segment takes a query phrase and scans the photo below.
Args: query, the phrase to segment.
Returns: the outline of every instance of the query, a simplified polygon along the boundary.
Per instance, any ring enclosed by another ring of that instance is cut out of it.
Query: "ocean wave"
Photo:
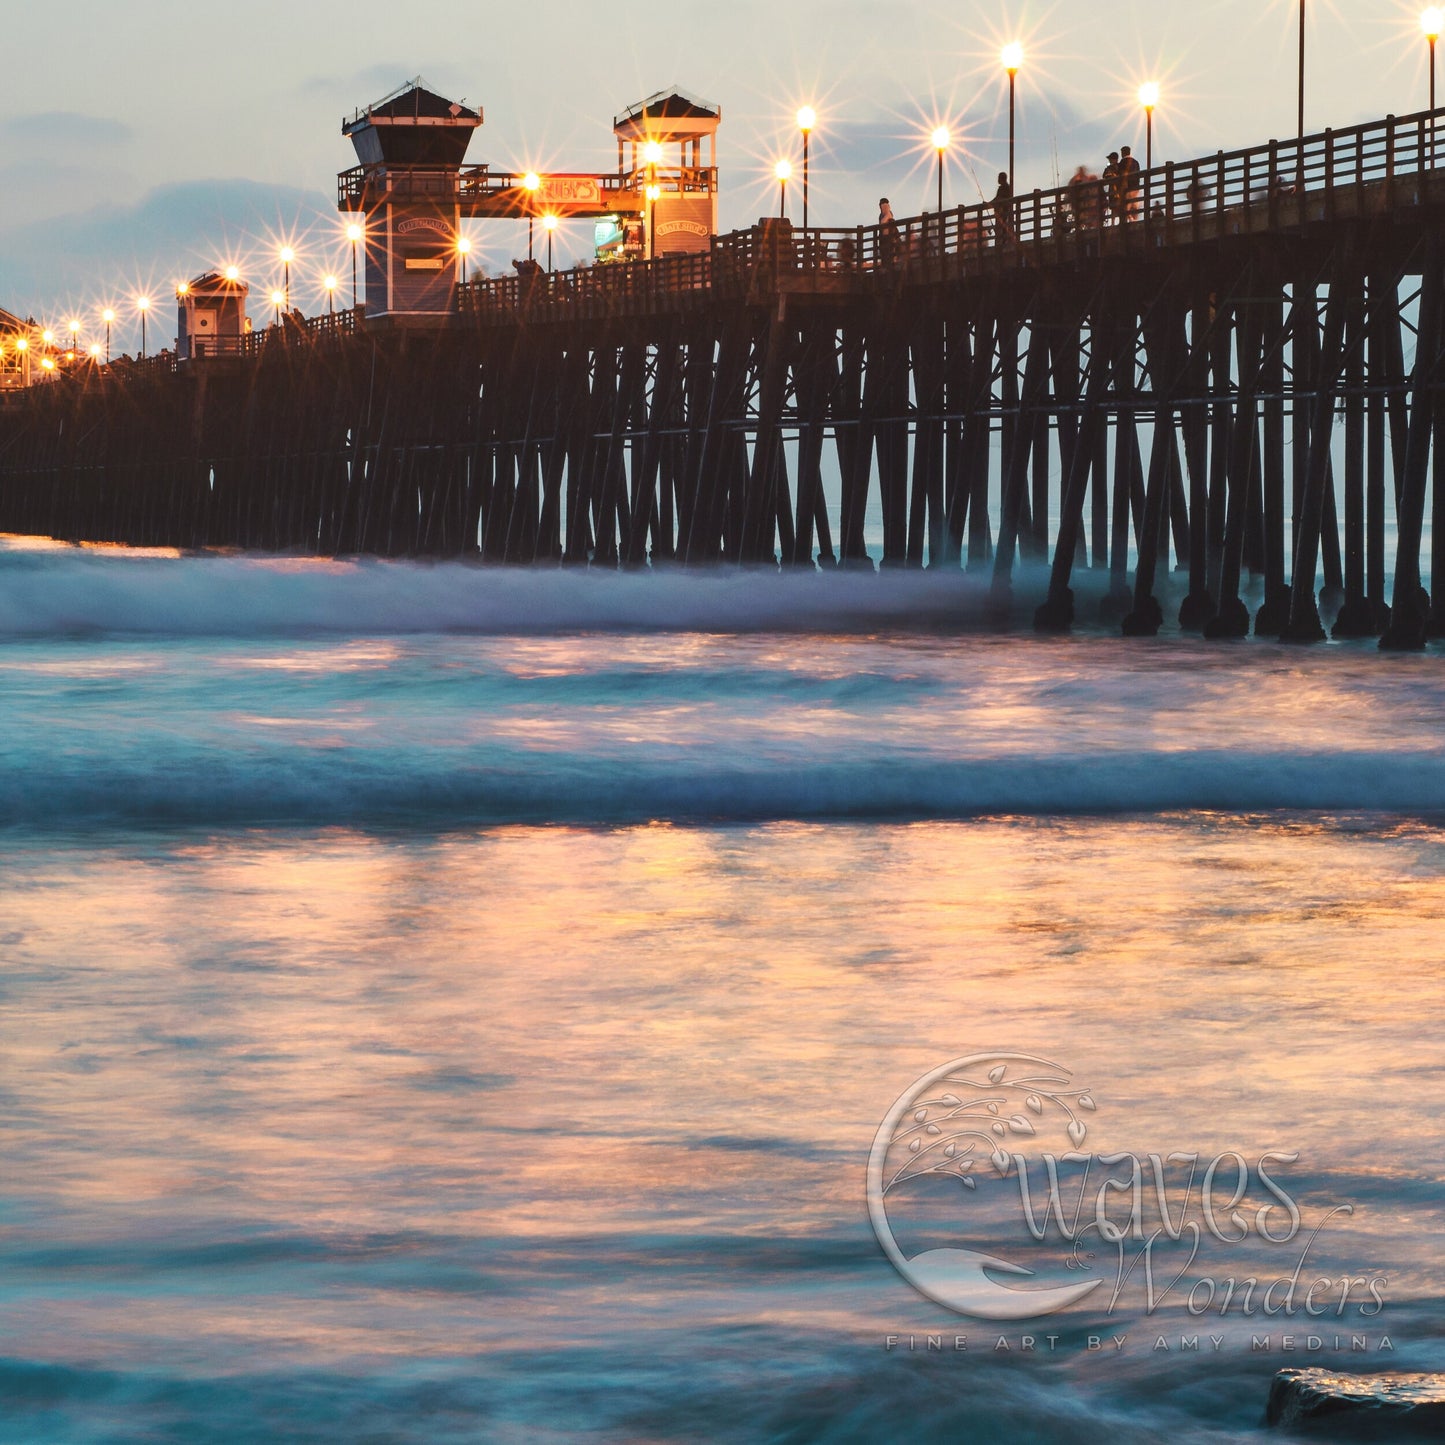
[[[243,637],[333,633],[378,635],[435,632],[527,634],[589,630],[864,632],[883,627],[964,627],[982,625],[991,615],[989,574],[950,569],[873,572],[718,568],[690,571],[672,568],[627,573],[608,568],[501,568],[460,563],[168,554],[127,550],[17,544],[0,547],[0,637],[26,638],[96,634]],[[1047,588],[1047,570],[1034,567],[1016,573],[1014,607],[1023,621]],[[1090,573],[1078,585],[1091,593],[1106,588],[1107,576]]]
[[[1034,755],[959,761],[880,757],[807,763],[688,760],[684,763],[549,752],[480,766],[451,749],[251,748],[242,753],[183,748],[114,757],[57,755],[38,766],[6,766],[0,785],[0,825],[216,825],[486,826],[512,823],[608,825],[655,821],[752,824],[788,820],[924,820],[1006,815],[1108,815],[1186,812],[1387,812],[1417,816],[1445,813],[1445,754],[1342,753],[1330,755],[1179,751],[1096,756]]]

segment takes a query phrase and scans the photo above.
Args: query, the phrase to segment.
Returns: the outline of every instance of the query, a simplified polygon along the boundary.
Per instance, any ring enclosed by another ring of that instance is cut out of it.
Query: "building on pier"
[[[30,336],[34,328],[33,323],[25,321],[0,307],[0,390],[18,389],[29,385],[31,380]]]
[[[433,92],[418,78],[353,116],[342,128],[355,147],[358,164],[338,176],[338,207],[364,222],[367,318],[402,325],[431,324],[455,310],[461,258],[458,247],[463,217],[526,220],[533,244],[537,222],[593,219],[598,260],[640,259],[647,255],[707,252],[717,228],[716,134],[722,112],[673,88],[650,96],[613,118],[619,165],[615,173],[579,172],[517,173],[464,163],[472,132],[483,123],[483,113]]]
[[[177,311],[176,356],[179,361],[198,360],[239,354],[249,328],[246,311],[249,288],[233,267],[221,272],[209,272],[177,286]]]
[[[461,217],[459,178],[472,133],[484,122],[482,112],[442,97],[416,79],[355,114],[341,129],[354,145],[359,165],[343,175],[343,208],[361,212],[364,219],[367,316],[423,320],[448,314],[453,309],[459,257],[456,245]]]

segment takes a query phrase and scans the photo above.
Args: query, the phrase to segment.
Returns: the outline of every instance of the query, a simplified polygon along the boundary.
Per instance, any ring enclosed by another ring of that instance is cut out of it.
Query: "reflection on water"
[[[374,1438],[885,1438],[978,1426],[1003,1439],[1079,1439],[1232,1438],[1256,1426],[1273,1360],[1232,1348],[1212,1358],[1092,1357],[1078,1346],[1091,1317],[1067,1318],[1056,1359],[995,1360],[976,1344],[997,1332],[948,1317],[912,1294],[877,1252],[863,1212],[863,1165],[875,1128],[897,1093],[934,1064],[985,1047],[1060,1057],[1099,1092],[1097,1149],[1299,1150],[1302,1193],[1358,1205],[1330,1246],[1345,1266],[1388,1273],[1397,1365],[1438,1366],[1440,1151],[1445,1088],[1435,1031],[1445,831],[1382,819],[1195,815],[1156,818],[693,827],[522,828],[393,834],[328,830],[117,837],[102,846],[14,834],[0,885],[4,1171],[0,1242],[2,1438]],[[976,1342],[966,1357],[884,1354],[885,1335],[964,1329]],[[1133,1315],[1131,1335],[1180,1332]]]

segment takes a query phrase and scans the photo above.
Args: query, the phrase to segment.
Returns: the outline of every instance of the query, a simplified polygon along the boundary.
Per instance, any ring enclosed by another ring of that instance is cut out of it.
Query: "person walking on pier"
[[[998,187],[992,202],[995,244],[1000,246],[1011,243],[1014,239],[1013,192],[1007,172],[1001,171],[998,176]]]
[[[1128,219],[1136,219],[1141,208],[1141,191],[1140,166],[1129,145],[1121,147],[1119,166],[1124,215]]]
[[[879,247],[883,262],[888,265],[895,264],[901,250],[900,230],[888,199],[884,197],[879,200]]]
[[[1102,177],[1103,199],[1107,208],[1109,220],[1116,223],[1122,218],[1124,209],[1119,154],[1116,150],[1108,154],[1108,163],[1104,169]]]
[[[1067,189],[1067,199],[1075,230],[1079,231],[1097,228],[1100,224],[1103,198],[1100,178],[1089,171],[1086,166],[1080,165],[1070,179]]]

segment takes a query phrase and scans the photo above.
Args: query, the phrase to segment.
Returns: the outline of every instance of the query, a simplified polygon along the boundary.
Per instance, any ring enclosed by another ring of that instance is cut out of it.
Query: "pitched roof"
[[[374,119],[393,120],[421,119],[482,121],[480,111],[450,100],[427,87],[419,76],[400,86],[376,102],[358,111],[344,130]]]
[[[614,119],[614,127],[642,119],[682,119],[715,120],[720,117],[720,107],[707,105],[690,97],[678,88],[674,87],[657,93],[630,107]]]

